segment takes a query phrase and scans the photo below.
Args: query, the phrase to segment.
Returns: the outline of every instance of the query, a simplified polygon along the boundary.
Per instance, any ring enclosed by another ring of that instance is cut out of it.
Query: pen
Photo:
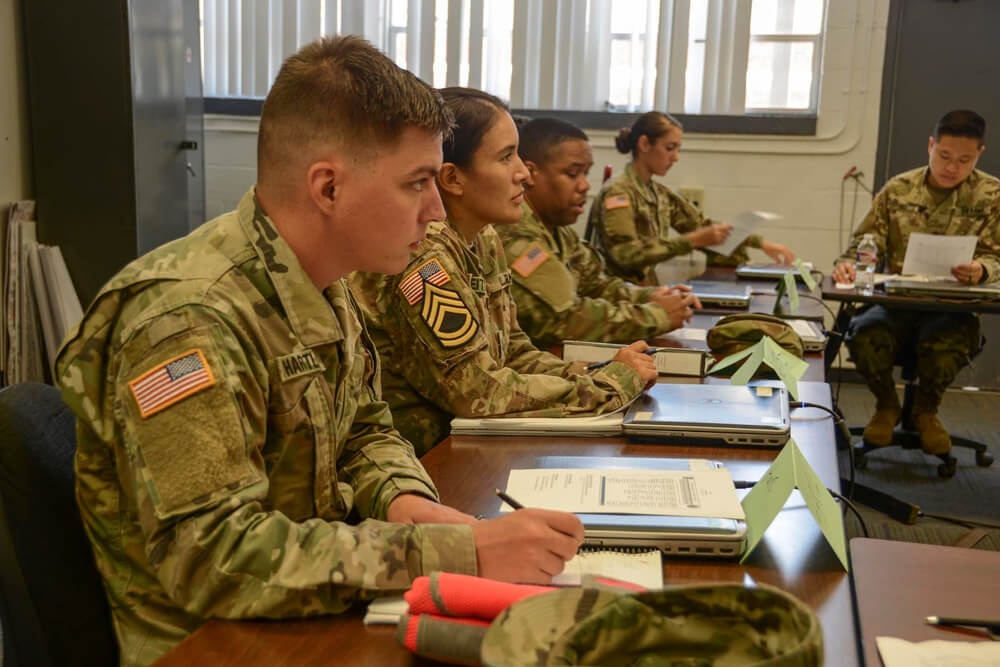
[[[587,371],[593,371],[604,367],[610,364],[614,360],[607,360],[607,361],[591,363],[586,368]],[[643,353],[651,356],[667,348],[651,347],[643,351]]]
[[[975,619],[955,617],[926,616],[926,623],[931,625],[950,626],[964,626],[985,628],[990,632],[994,634],[1000,634],[1000,619],[994,620]]]
[[[498,497],[505,502],[515,510],[519,510],[525,507],[520,503],[515,500],[510,496],[504,492],[498,489],[495,489],[495,492]]]

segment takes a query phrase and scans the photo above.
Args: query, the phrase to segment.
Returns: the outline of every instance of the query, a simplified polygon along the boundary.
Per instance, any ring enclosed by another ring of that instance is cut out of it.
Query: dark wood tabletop
[[[956,299],[947,299],[925,296],[912,296],[888,295],[882,286],[876,286],[871,294],[864,294],[854,287],[838,288],[830,275],[821,282],[821,295],[824,300],[855,304],[857,306],[868,304],[879,304],[897,309],[920,310],[931,310],[941,312],[957,312],[1000,313],[1000,300]]]
[[[735,561],[665,558],[665,583],[672,584],[699,582],[763,582],[783,588],[804,600],[817,612],[823,627],[827,665],[851,667],[858,664],[858,641],[848,573],[843,570],[798,493],[794,492],[744,566]],[[505,487],[510,469],[530,467],[537,456],[558,455],[697,457],[723,460],[738,481],[759,479],[778,451],[773,449],[683,447],[629,444],[620,438],[512,438],[451,436],[421,459],[440,490],[441,501],[471,514],[493,514],[500,505],[492,489]],[[165,667],[194,664],[291,666],[326,665],[416,665],[433,664],[416,658],[396,644],[394,627],[363,627],[359,610],[348,614],[309,620],[274,622],[248,621],[243,622],[209,621],[156,664]],[[805,409],[792,412],[792,435],[826,486],[839,491],[839,478],[832,421],[819,409]],[[830,407],[830,387],[822,383],[802,382],[802,399]]]
[[[850,544],[863,652],[866,666],[875,667],[881,665],[875,640],[880,635],[912,641],[939,640],[972,641],[990,639],[983,629],[949,628],[927,625],[924,620],[928,615],[991,619],[1000,619],[1000,552],[864,538],[854,538]]]

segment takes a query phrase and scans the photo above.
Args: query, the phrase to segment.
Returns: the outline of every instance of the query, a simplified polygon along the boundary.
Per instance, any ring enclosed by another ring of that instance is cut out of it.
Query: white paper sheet
[[[891,637],[877,637],[876,642],[883,664],[887,667],[937,667],[945,665],[967,667],[995,667],[1000,664],[1000,642],[988,641],[971,642],[959,641],[930,640],[919,642],[913,642]]]
[[[723,243],[709,247],[713,251],[726,256],[730,255],[747,237],[756,232],[763,223],[777,220],[782,217],[775,213],[763,211],[745,211],[738,214],[728,222],[732,227],[730,234]]]
[[[724,469],[690,471],[670,470],[644,470],[528,469],[510,471],[506,492],[525,507],[540,508],[582,513],[666,515],[744,519],[744,514],[730,472]],[[513,511],[504,502],[500,511]]]
[[[951,268],[957,265],[966,264],[972,261],[976,245],[978,240],[976,236],[958,236],[911,233],[908,242],[902,271],[903,275],[917,275],[951,277]]]

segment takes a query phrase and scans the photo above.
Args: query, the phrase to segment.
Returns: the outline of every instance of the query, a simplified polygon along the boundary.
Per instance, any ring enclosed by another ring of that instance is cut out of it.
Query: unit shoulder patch
[[[543,263],[551,256],[543,247],[536,243],[531,246],[523,253],[511,264],[511,268],[523,277],[528,277]]]
[[[145,419],[190,396],[214,385],[216,381],[201,349],[193,349],[168,360],[149,370],[129,382],[129,387],[139,409],[141,417]]]
[[[629,207],[630,203],[628,195],[623,193],[618,195],[610,196],[605,199],[605,210],[613,210],[618,208]]]
[[[421,301],[424,295],[424,282],[436,285],[444,285],[450,281],[450,277],[440,264],[437,259],[431,259],[426,262],[410,273],[399,284],[399,289],[409,304],[413,305]]]
[[[425,282],[422,296],[423,304],[421,316],[433,333],[445,348],[454,348],[463,345],[473,338],[479,329],[479,325],[458,293],[454,290],[440,287],[430,282]]]

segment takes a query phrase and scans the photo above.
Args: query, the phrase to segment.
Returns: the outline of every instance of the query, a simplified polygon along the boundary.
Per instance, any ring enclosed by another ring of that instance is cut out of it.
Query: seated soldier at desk
[[[530,416],[554,417],[609,412],[627,404],[658,376],[651,357],[640,352],[649,347],[642,340],[618,351],[613,364],[587,373],[582,364],[567,362],[534,346],[519,325],[509,288],[511,276],[501,243],[493,226],[519,222],[527,172],[517,153],[518,132],[505,104],[494,96],[469,88],[447,88],[441,92],[457,118],[453,136],[444,142],[444,165],[436,178],[448,219],[430,225],[425,241],[413,253],[405,270],[398,277],[363,272],[352,276],[351,286],[358,296],[383,363],[382,384],[396,426],[421,454],[436,445],[448,434],[451,417]]]
[[[872,233],[888,273],[901,273],[910,234],[915,232],[948,235],[973,235],[978,237],[973,262],[952,267],[951,272],[960,283],[975,284],[1000,281],[1000,181],[974,168],[984,150],[985,120],[973,111],[950,111],[939,120],[928,143],[929,165],[893,177],[873,200],[872,207],[858,227],[850,245],[836,265],[833,276],[838,283],[851,283],[855,277],[855,260],[857,247],[865,233]],[[900,418],[901,408],[891,373],[897,352],[908,343],[916,346],[918,385],[913,409],[923,451],[933,455],[950,452],[951,440],[936,414],[943,393],[979,346],[979,322],[975,314],[891,309],[875,304],[852,319],[846,341],[856,365],[876,398],[876,411],[864,430],[865,440],[876,447],[891,444],[894,426]]]
[[[149,665],[210,618],[289,618],[341,612],[381,591],[405,591],[417,576],[446,570],[511,581],[549,582],[582,542],[582,527],[575,515],[523,509],[498,520],[482,521],[437,503],[437,491],[408,443],[398,435],[379,389],[379,361],[343,276],[354,269],[400,272],[431,221],[444,215],[433,179],[441,165],[441,142],[453,119],[438,93],[357,37],[326,38],[305,47],[283,65],[264,103],[260,120],[258,181],[233,211],[129,264],[105,285],[57,357],[57,377],[65,400],[77,415],[76,495],[112,610],[122,665]]]
[[[587,175],[593,164],[592,150],[587,135],[574,125],[555,118],[540,118],[521,125],[518,152],[529,173],[520,222],[495,228],[503,243],[508,264],[512,270],[511,293],[516,304],[519,325],[538,347],[547,348],[566,339],[623,343],[654,336],[682,326],[700,304],[686,287],[639,287],[606,273],[602,258],[591,246],[581,240],[571,226],[582,212],[589,188]]]
[[[642,285],[658,285],[654,267],[661,261],[702,248],[707,249],[709,264],[734,266],[747,260],[746,247],[758,247],[776,262],[790,263],[796,257],[786,246],[767,241],[757,234],[750,235],[728,257],[711,252],[711,247],[723,243],[731,231],[731,225],[707,219],[693,205],[666,186],[652,179],[653,175],[664,176],[680,158],[683,135],[681,124],[667,113],[650,111],[640,115],[632,126],[621,130],[614,143],[618,151],[632,156],[623,173],[607,182],[598,194],[590,210],[590,220],[596,229],[598,243],[608,262],[609,272]]]

